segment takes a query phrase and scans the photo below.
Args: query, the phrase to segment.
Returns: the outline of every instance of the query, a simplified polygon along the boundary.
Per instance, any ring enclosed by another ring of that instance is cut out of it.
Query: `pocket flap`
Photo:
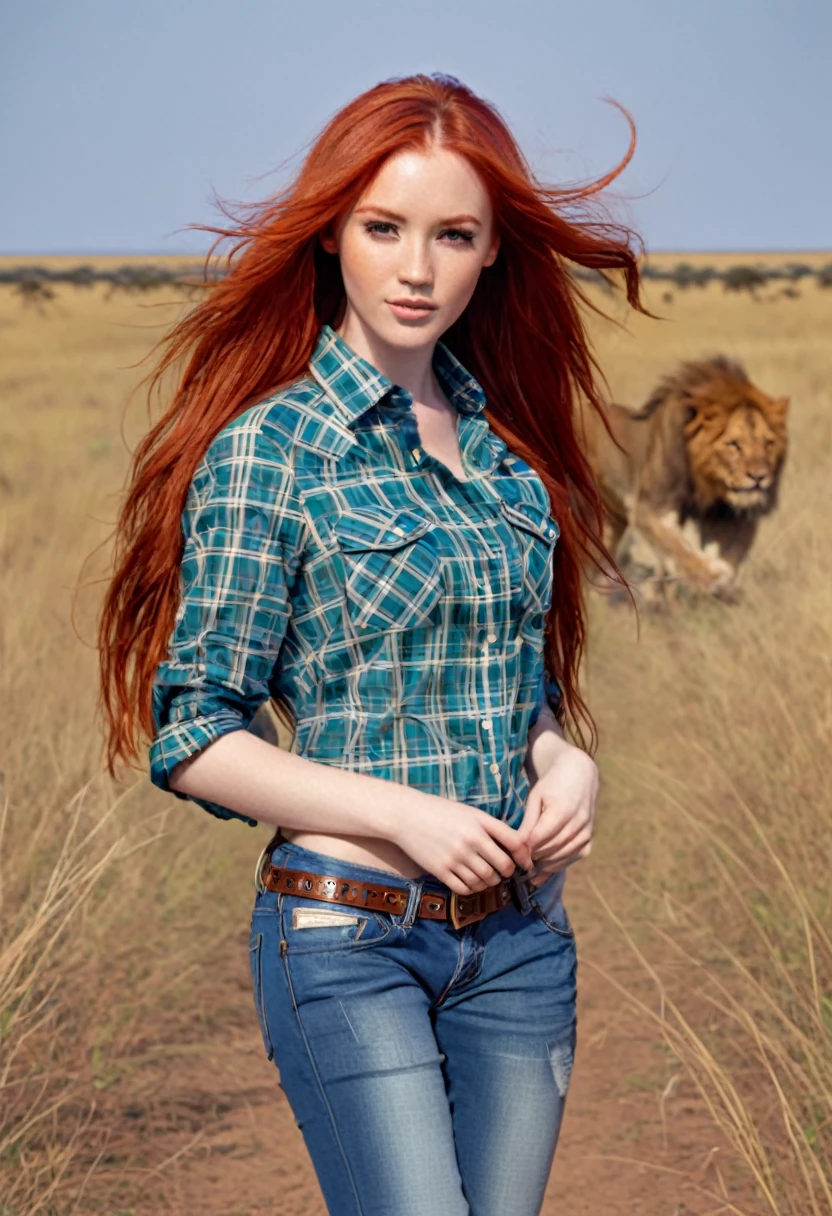
[[[432,520],[407,509],[384,511],[378,508],[352,508],[339,515],[333,526],[333,530],[341,548],[345,550],[394,549],[410,542],[423,534],[431,527]]]
[[[515,504],[510,504],[501,499],[500,505],[504,513],[513,524],[533,533],[548,543],[555,544],[560,534],[559,526],[548,511],[534,503],[521,501]]]

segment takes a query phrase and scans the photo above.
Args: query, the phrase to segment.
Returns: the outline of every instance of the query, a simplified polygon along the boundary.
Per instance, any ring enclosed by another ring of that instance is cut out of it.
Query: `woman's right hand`
[[[528,844],[521,839],[519,831],[480,809],[433,795],[426,795],[411,817],[397,825],[393,841],[421,866],[459,895],[469,895],[495,885],[503,878],[512,877],[517,866],[524,870],[532,870],[533,864]]]

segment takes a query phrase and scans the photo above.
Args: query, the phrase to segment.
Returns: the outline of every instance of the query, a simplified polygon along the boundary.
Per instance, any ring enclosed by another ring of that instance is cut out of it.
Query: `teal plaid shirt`
[[[411,396],[362,359],[328,326],[323,327],[307,376],[239,415],[215,437],[193,477],[182,518],[181,597],[166,659],[157,668],[153,691],[155,735],[150,746],[150,780],[165,791],[173,767],[227,732],[248,727],[260,703],[275,694],[296,719],[292,750],[311,760],[373,775],[478,807],[516,827],[522,819],[529,784],[524,765],[528,732],[544,702],[558,695],[542,663],[544,626],[552,595],[552,555],[559,533],[544,484],[488,427],[483,389],[441,342],[437,344],[433,367],[458,416],[458,435],[466,483],[421,448]],[[192,799],[218,817],[256,821],[210,801]]]

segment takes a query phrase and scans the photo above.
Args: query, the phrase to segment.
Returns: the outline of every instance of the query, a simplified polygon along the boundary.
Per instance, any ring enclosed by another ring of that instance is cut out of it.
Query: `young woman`
[[[236,238],[228,273],[175,329],[157,375],[188,355],[172,405],[139,448],[120,527],[120,548],[101,623],[102,686],[109,727],[109,763],[137,757],[139,735],[151,736],[151,780],[217,816],[278,828],[258,863],[250,951],[255,1000],[265,1045],[308,1146],[329,1210],[339,1215],[527,1216],[539,1212],[557,1140],[575,1047],[575,942],[561,896],[565,869],[590,851],[598,772],[586,750],[567,741],[562,724],[596,733],[576,684],[584,633],[580,561],[602,550],[600,499],[572,428],[573,395],[599,406],[591,357],[568,264],[624,270],[629,304],[641,308],[633,234],[606,221],[591,199],[608,180],[560,193],[537,184],[497,111],[453,78],[419,76],[382,83],[356,99],[328,123],[289,189],[217,234]],[[290,710],[296,727],[291,751],[279,750],[244,728],[270,694]]]

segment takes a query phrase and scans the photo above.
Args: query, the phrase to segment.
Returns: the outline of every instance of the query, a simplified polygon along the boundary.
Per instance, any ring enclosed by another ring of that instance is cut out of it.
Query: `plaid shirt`
[[[518,826],[529,786],[524,764],[528,732],[545,701],[558,695],[542,664],[543,632],[552,592],[552,555],[559,533],[544,484],[488,427],[483,389],[441,342],[435,347],[434,370],[458,414],[458,435],[466,482],[421,448],[411,396],[362,359],[328,326],[323,327],[307,376],[240,414],[216,436],[193,476],[182,519],[181,599],[166,658],[157,669],[152,697],[156,732],[150,747],[150,780],[164,790],[173,767],[227,732],[248,727],[260,703],[273,694],[285,703],[296,720],[292,750],[312,760],[399,782],[479,808]],[[192,800],[219,818],[256,821],[210,801]]]

